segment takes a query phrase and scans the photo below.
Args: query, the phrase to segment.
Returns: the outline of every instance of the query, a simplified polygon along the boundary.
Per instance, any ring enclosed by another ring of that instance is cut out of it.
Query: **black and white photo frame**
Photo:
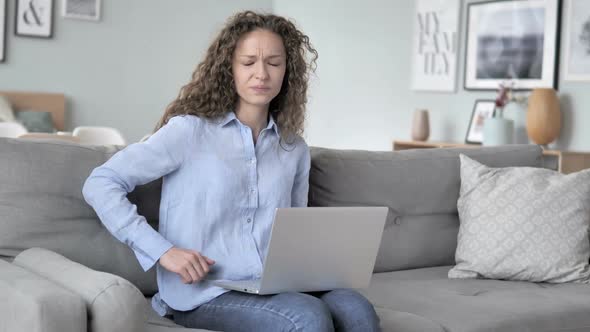
[[[0,64],[6,60],[6,39],[7,33],[6,35],[7,25],[7,0],[0,0]]]
[[[500,84],[508,84],[513,86],[515,90],[529,90],[535,88],[545,87],[557,89],[559,52],[559,39],[561,0],[538,0],[534,1],[518,0],[496,0],[483,2],[468,3],[466,30],[467,31],[464,86],[466,90],[497,90]]]
[[[86,20],[96,21],[100,21],[101,9],[101,0],[62,0],[62,17],[67,18]]]
[[[483,140],[483,127],[485,120],[492,117],[494,113],[495,107],[495,100],[484,100],[480,99],[475,101],[473,110],[466,135],[465,142],[468,144],[482,144]]]
[[[52,38],[53,28],[53,12],[54,0],[16,0],[15,21],[15,35],[20,36],[43,38]]]
[[[565,32],[564,62],[563,79],[566,81],[590,81],[590,1],[586,0],[566,0],[564,8],[566,25]]]

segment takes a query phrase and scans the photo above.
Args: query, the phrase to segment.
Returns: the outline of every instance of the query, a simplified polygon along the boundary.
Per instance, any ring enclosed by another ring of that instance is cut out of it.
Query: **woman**
[[[182,88],[177,99],[170,104],[152,136],[144,142],[130,145],[92,172],[83,189],[85,199],[96,211],[101,220],[113,235],[131,247],[145,271],[156,265],[159,291],[151,303],[161,315],[171,314],[178,324],[188,327],[227,331],[333,331],[378,331],[378,319],[370,302],[353,290],[338,290],[308,294],[294,292],[260,296],[230,291],[212,285],[208,279],[250,279],[260,277],[267,248],[275,209],[279,207],[306,206],[310,163],[309,148],[300,136],[303,130],[308,75],[318,57],[308,38],[286,19],[273,15],[262,15],[247,11],[233,16],[209,48],[205,57],[193,74],[191,82]],[[163,176],[159,231],[154,231],[125,196],[137,186],[148,182]]]

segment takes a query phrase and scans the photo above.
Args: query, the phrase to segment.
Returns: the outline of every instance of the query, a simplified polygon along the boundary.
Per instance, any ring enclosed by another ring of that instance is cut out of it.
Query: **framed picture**
[[[100,16],[101,0],[62,0],[62,16],[65,18],[81,19],[86,20],[91,20],[96,21],[100,20]]]
[[[22,36],[44,38],[52,38],[53,22],[53,0],[16,0],[15,21],[15,35]]]
[[[497,90],[500,83],[512,84],[515,90],[528,90],[540,87],[547,87],[557,89],[559,51],[559,35],[561,0],[498,0],[485,2],[469,3],[467,11],[467,32],[465,68],[465,90]]]
[[[459,15],[460,9],[460,0],[416,0],[416,6],[414,20],[413,49],[412,62],[413,60],[412,90],[452,92],[456,91],[456,84],[457,68]]]
[[[495,100],[476,100],[471,117],[466,136],[465,142],[469,144],[481,144],[483,141],[483,125],[485,120],[492,117],[494,112],[495,106]]]
[[[565,4],[566,18],[564,73],[564,80],[573,81],[590,81],[590,1],[586,0],[567,0]]]
[[[0,62],[4,62],[6,57],[6,40],[7,12],[7,0],[0,0]]]

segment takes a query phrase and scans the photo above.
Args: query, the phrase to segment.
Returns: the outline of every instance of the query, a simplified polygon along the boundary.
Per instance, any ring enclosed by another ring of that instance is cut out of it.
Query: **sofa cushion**
[[[128,281],[120,277],[107,273],[95,271],[48,250],[39,248],[32,248],[22,252],[15,258],[13,263],[48,279],[66,289],[80,296],[85,302],[88,314],[88,326],[91,332],[102,332],[119,331],[138,332],[143,331],[146,321],[145,299],[139,290]]]
[[[440,325],[445,332],[475,332],[570,331],[581,332],[590,330],[590,287],[584,284],[576,283],[555,284],[481,279],[448,279],[447,274],[452,266],[380,273],[374,274],[369,288],[360,291],[374,304],[382,322],[384,331],[422,332],[425,326],[431,326],[427,331],[436,331],[435,326]],[[401,325],[405,329],[397,329]]]
[[[7,332],[17,331],[40,332],[86,331],[86,320],[87,314],[85,305],[81,297],[43,277],[19,266],[0,260],[0,331]]]
[[[29,132],[34,132],[53,133],[55,129],[51,112],[35,110],[18,110],[15,115],[15,119],[26,127]]]
[[[0,154],[3,158],[0,167],[0,256],[11,258],[28,248],[37,247],[47,248],[95,270],[116,274],[132,282],[145,294],[154,294],[157,290],[154,269],[144,273],[133,252],[125,245],[112,236],[97,217],[94,211],[85,201],[82,195],[82,185],[92,170],[103,163],[121,148],[112,146],[82,146],[71,142],[31,140],[0,138]],[[161,179],[143,186],[139,186],[128,196],[153,227],[157,227],[160,199]]]
[[[456,255],[457,264],[449,273],[449,278],[484,278],[541,282],[588,282],[590,278],[590,245],[588,238],[590,227],[590,169],[566,175],[552,170],[524,167],[490,168],[461,154],[461,186],[458,206],[460,225]]]
[[[477,160],[496,167],[507,166],[540,166],[542,162],[541,150],[538,146],[528,145],[509,145],[511,146],[458,149],[430,149],[389,152],[378,152],[324,149],[315,147],[311,149],[312,163],[311,162],[309,206],[389,206],[389,211],[375,267],[376,272],[399,270],[412,268],[455,264],[454,257],[459,224],[457,212],[457,201],[459,194],[460,179],[459,168],[459,154],[463,153]]]

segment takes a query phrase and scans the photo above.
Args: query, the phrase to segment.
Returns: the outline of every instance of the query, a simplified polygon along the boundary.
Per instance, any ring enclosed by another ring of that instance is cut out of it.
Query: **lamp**
[[[555,90],[548,88],[537,88],[532,91],[528,101],[528,107],[526,119],[526,126],[528,137],[537,144],[541,145],[545,145],[555,140],[560,135],[561,117],[559,103]]]

